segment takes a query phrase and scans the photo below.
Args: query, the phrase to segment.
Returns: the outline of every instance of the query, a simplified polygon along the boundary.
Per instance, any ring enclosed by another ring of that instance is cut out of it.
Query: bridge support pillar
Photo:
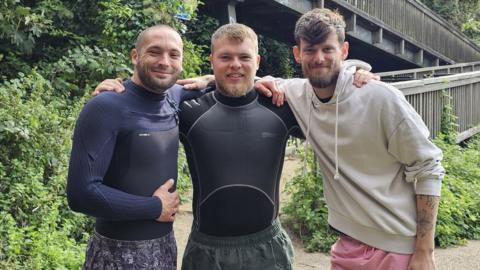
[[[313,8],[324,8],[324,0],[315,0],[311,2],[313,3],[312,4]]]
[[[224,24],[233,23],[237,22],[236,13],[235,7],[237,3],[244,2],[244,0],[230,0],[223,3],[219,4],[219,13],[221,14],[219,17],[220,24]]]
[[[424,55],[424,51],[425,50],[421,49],[417,52],[416,57],[416,59],[415,59],[418,65],[419,64],[421,66],[423,66]]]
[[[379,28],[378,30],[373,33],[373,41],[372,39],[373,44],[378,45],[380,45],[383,41],[383,28]]]
[[[356,14],[352,14],[351,17],[347,18],[346,21],[346,31],[349,33],[356,33],[357,21],[357,16]]]
[[[401,55],[400,56],[405,54],[405,41],[403,38],[402,41],[401,39],[397,45],[396,52],[397,55]]]

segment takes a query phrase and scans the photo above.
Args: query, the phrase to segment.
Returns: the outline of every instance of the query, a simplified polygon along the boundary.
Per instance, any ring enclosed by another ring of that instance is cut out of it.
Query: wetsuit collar
[[[226,96],[221,93],[217,90],[215,90],[214,95],[217,100],[222,103],[226,105],[235,107],[238,106],[242,106],[250,103],[255,100],[258,94],[257,93],[254,89],[250,90],[246,95],[239,97],[232,97]]]
[[[127,80],[124,84],[127,91],[128,92],[132,93],[143,98],[150,100],[160,101],[165,99],[166,94],[168,90],[160,94],[157,94],[150,91],[136,84],[131,80]]]

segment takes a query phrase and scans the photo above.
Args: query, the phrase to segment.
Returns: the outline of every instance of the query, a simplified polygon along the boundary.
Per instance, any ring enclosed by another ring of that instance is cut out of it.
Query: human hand
[[[354,80],[353,84],[357,87],[359,88],[366,84],[371,80],[380,80],[380,78],[379,76],[372,73],[363,69],[357,69],[357,70],[354,75]]]
[[[409,265],[407,269],[410,270],[437,270],[436,264],[435,263],[434,254],[433,252],[423,251],[417,250],[411,257]]]
[[[104,91],[114,91],[118,93],[122,93],[125,89],[123,85],[123,82],[121,78],[117,78],[115,79],[107,79],[103,81],[97,86],[91,96],[95,96],[99,94]]]
[[[277,87],[275,81],[271,80],[263,79],[259,79],[261,80],[256,81],[254,85],[255,89],[260,93],[265,96],[270,97],[272,97],[272,103],[278,106],[282,106],[284,102],[285,96],[284,92]]]
[[[215,81],[214,75],[206,75],[198,77],[178,80],[177,80],[176,84],[182,85],[185,89],[190,90],[196,90],[203,89],[210,85],[214,83]]]
[[[175,215],[178,210],[179,205],[180,201],[177,191],[170,192],[169,190],[174,186],[174,179],[169,179],[161,186],[154,192],[152,196],[156,196],[161,200],[162,204],[162,211],[160,216],[155,221],[162,222],[173,222],[175,219]]]

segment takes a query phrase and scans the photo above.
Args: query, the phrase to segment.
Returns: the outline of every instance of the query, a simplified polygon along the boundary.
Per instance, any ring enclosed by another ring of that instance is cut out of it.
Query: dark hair
[[[346,25],[342,15],[340,15],[337,11],[333,11],[328,9],[322,9],[316,8],[302,15],[296,23],[294,35],[295,40],[298,46],[301,40],[302,39],[312,44],[316,44],[324,42],[327,38],[329,34],[333,32],[337,35],[339,43],[343,43],[345,40],[345,27]]]

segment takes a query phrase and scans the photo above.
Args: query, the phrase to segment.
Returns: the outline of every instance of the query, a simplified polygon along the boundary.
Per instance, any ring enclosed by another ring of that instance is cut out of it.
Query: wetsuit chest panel
[[[197,192],[198,221],[202,232],[213,235],[241,235],[255,232],[269,226],[276,213],[278,182],[283,156],[285,143],[288,133],[285,126],[279,118],[256,102],[242,107],[229,107],[219,103],[199,118],[188,134],[188,140],[191,147],[191,159],[196,165],[196,171],[192,172],[194,180],[199,188]]]
[[[170,178],[177,179],[178,132],[178,128],[173,111],[167,108],[163,108],[158,114],[127,110],[123,113],[122,124],[117,134],[114,152],[107,172],[104,178],[105,184],[128,193],[143,196],[152,196],[153,192]],[[114,221],[97,218],[96,228],[102,235],[112,238],[129,240],[150,239],[160,237],[171,231],[172,223],[162,223],[152,220]]]
[[[170,178],[177,179],[177,171],[178,128],[176,127],[172,129],[164,131],[157,131],[139,130],[130,132],[117,140],[114,154],[108,171],[104,181],[108,185],[132,194],[144,196],[151,196],[154,190]]]

